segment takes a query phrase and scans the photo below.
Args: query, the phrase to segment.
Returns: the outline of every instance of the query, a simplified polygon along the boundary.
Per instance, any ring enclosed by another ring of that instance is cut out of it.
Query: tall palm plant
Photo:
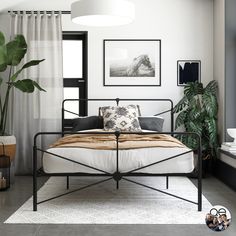
[[[217,101],[217,82],[214,80],[208,83],[205,88],[204,88],[202,83],[196,82],[192,82],[187,84],[184,88],[184,95],[182,99],[178,102],[174,108],[174,113],[178,114],[176,118],[175,125],[175,129],[182,127],[188,132],[194,132],[198,134],[201,138],[202,143],[203,159],[208,159],[216,156],[216,150],[218,146],[217,123],[218,104]],[[187,146],[194,149],[196,148],[197,144],[196,140],[192,136],[186,137],[182,136],[180,138],[183,143]]]
[[[16,71],[13,71],[14,68],[16,68],[24,57],[27,51],[27,45],[25,39],[23,35],[16,35],[15,38],[7,43],[5,43],[5,39],[4,34],[0,31],[0,87],[1,91],[0,96],[0,136],[4,136],[5,134],[8,111],[10,92],[13,87],[25,93],[30,93],[34,92],[35,88],[41,91],[46,91],[41,88],[37,82],[28,78],[22,80],[18,79],[18,75],[24,70],[32,66],[36,66],[44,60],[32,60],[23,65],[21,68]],[[3,71],[7,71],[8,75],[5,79],[1,77],[1,72],[5,72]],[[5,81],[5,89],[1,88]]]

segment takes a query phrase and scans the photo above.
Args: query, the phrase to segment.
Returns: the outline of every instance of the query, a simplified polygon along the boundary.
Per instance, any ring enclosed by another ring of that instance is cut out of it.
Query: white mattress
[[[190,149],[184,148],[165,148],[157,147],[155,148],[146,148],[123,150],[119,150],[119,172],[125,172],[150,164],[187,151]],[[113,174],[116,170],[116,150],[98,150],[82,148],[50,148],[48,151],[82,163],[105,171]],[[193,157],[193,153],[191,152],[178,157],[143,169],[136,172],[143,173],[189,173],[193,171],[194,167]],[[52,155],[45,153],[43,157],[43,168],[46,173],[102,173],[100,172],[68,161]]]

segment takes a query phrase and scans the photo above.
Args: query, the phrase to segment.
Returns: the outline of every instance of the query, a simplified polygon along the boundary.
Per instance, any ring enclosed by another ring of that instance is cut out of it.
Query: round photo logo
[[[206,215],[205,221],[207,226],[212,230],[215,231],[223,231],[229,227],[231,222],[231,215],[229,211],[226,207],[220,205],[216,205],[215,207],[214,205]]]

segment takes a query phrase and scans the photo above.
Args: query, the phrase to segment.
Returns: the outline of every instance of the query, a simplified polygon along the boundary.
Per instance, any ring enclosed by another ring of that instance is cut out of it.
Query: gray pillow
[[[78,131],[94,129],[103,129],[103,117],[99,116],[90,116],[86,117],[83,117],[77,118],[73,120],[73,131]]]
[[[145,116],[142,116],[138,117],[140,125],[142,130],[150,130],[155,131],[162,132],[163,128],[164,119],[161,117],[155,116],[151,116],[143,117]]]

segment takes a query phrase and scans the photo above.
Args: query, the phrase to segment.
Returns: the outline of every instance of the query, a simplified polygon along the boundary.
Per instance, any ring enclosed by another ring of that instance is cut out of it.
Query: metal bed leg
[[[118,191],[119,187],[119,181],[116,181],[116,188]]]
[[[202,209],[202,156],[201,139],[199,135],[199,141],[198,139],[199,144],[198,149],[198,211],[201,211]]]
[[[202,209],[202,165],[201,154],[200,157],[198,161],[199,165],[198,163],[199,168],[198,173],[198,211],[201,211]]]
[[[201,174],[202,175],[200,170],[199,169],[198,178],[198,211],[201,211],[202,209],[202,178]]]
[[[166,189],[170,188],[169,187],[169,176],[166,176]]]
[[[202,211],[202,188],[201,190],[202,186],[201,180],[198,180],[198,211]]]
[[[35,145],[33,148],[33,211],[37,211],[37,149]]]
[[[67,191],[69,188],[69,176],[67,176]]]
[[[113,178],[115,179],[116,183],[116,188],[118,191],[119,187],[119,182],[122,177],[119,172],[119,142],[118,142],[119,140],[120,132],[118,131],[115,132],[116,140],[116,173],[114,173]],[[116,102],[117,100],[117,104],[119,104],[119,100],[117,97]]]

